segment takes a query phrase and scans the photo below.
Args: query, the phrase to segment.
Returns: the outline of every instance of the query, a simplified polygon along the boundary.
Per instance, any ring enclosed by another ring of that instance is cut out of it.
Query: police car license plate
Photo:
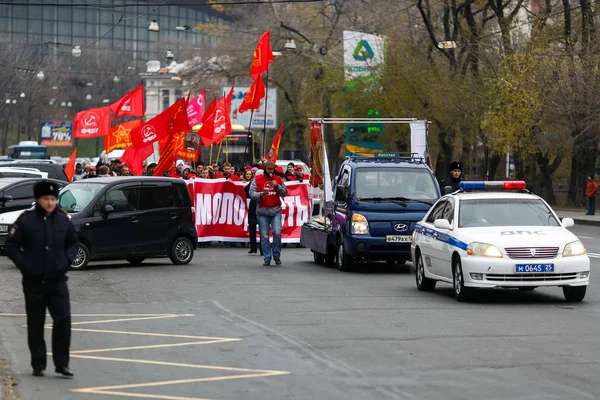
[[[0,225],[0,232],[8,232],[8,225]]]
[[[515,269],[515,273],[550,273],[554,272],[554,264],[516,264]]]
[[[386,235],[386,243],[408,243],[412,242],[412,236],[404,235]]]

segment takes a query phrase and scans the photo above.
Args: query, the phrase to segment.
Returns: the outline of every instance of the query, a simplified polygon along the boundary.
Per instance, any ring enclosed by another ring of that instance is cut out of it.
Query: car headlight
[[[488,257],[503,258],[502,254],[498,248],[490,244],[483,243],[477,242],[473,242],[467,246],[467,254],[473,256],[481,256]]]
[[[354,234],[365,234],[365,235],[370,233],[367,219],[361,214],[356,213],[352,215],[351,228],[351,233]]]
[[[574,256],[583,255],[587,253],[587,251],[585,247],[581,241],[577,240],[578,241],[571,242],[566,245],[563,252],[563,257]]]

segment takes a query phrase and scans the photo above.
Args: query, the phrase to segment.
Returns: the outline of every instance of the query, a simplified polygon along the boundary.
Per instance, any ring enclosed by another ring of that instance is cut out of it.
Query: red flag
[[[153,144],[151,143],[140,148],[136,148],[132,145],[128,147],[120,158],[123,163],[129,167],[133,175],[143,175],[143,163],[146,159],[152,155],[154,151]]]
[[[207,122],[214,112],[215,110],[217,101],[215,97],[211,103],[209,105],[205,111],[202,118],[201,123],[203,124]]]
[[[203,91],[202,93],[194,98],[190,101],[188,100],[186,101],[187,109],[188,122],[191,128],[201,123],[204,113],[206,98],[206,91]]]
[[[186,132],[184,131],[165,138],[161,140],[160,147],[160,157],[157,165],[154,171],[153,176],[163,176],[164,172],[169,171],[172,167],[176,160],[176,149],[178,145],[181,140],[185,139]]]
[[[109,107],[102,107],[98,108],[94,108],[82,111],[76,114],[74,120],[73,138],[90,138],[100,136],[106,136],[110,130],[110,112]]]
[[[282,134],[283,130],[284,124],[282,124],[274,138],[271,148],[267,154],[265,158],[271,161],[276,162],[278,155],[279,148]]]
[[[265,88],[263,80],[260,74],[249,89],[244,98],[239,108],[239,114],[243,113],[248,110],[254,111],[259,109],[261,100],[265,97]]]
[[[136,128],[140,127],[142,124],[142,120],[140,119],[122,123],[115,127],[111,128],[110,134],[104,138],[104,144],[105,150],[107,154],[116,149],[127,148],[132,144],[130,136],[131,131]]]
[[[234,89],[233,85],[227,96],[221,98],[216,104],[214,108],[214,112],[210,114],[206,113],[207,116],[198,132],[205,147],[213,143],[217,143],[221,141],[223,137],[232,132],[230,113],[230,107]]]
[[[72,182],[75,170],[77,147],[76,147],[72,153],[66,166],[64,170],[69,182]]]
[[[144,88],[142,84],[128,93],[120,99],[114,103],[110,105],[110,109],[114,112],[113,120],[115,120],[120,116],[144,116]]]
[[[269,64],[274,61],[272,50],[270,44],[270,31],[266,31],[261,37],[254,52],[253,60],[252,65],[250,69],[250,76],[256,79],[256,77],[267,71]]]
[[[140,148],[173,134],[189,130],[186,108],[185,99],[181,98],[160,114],[145,123],[140,127],[132,131],[130,135],[134,147]]]

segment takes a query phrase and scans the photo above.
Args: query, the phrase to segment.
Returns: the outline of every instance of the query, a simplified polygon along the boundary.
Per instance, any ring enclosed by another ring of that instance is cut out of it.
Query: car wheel
[[[313,257],[315,264],[321,265],[325,263],[325,255],[322,254],[313,250],[312,253],[313,253]]]
[[[569,302],[579,302],[583,300],[586,294],[587,286],[566,286],[562,288],[565,299]]]
[[[178,237],[173,243],[170,250],[169,257],[174,264],[179,265],[183,265],[187,264],[192,260],[194,251],[193,244],[188,238],[184,237]]]
[[[436,280],[425,277],[424,264],[422,256],[418,251],[416,261],[415,272],[416,284],[419,291],[433,291],[436,286]]]
[[[76,253],[76,257],[72,264],[71,263],[70,269],[75,270],[81,270],[85,269],[88,265],[90,260],[90,253],[88,248],[82,243],[78,243]]]
[[[464,286],[464,280],[462,268],[462,264],[460,259],[456,259],[454,264],[453,275],[453,283],[454,295],[457,301],[461,302],[465,302],[469,301],[473,293],[473,289]]]
[[[342,239],[339,239],[337,246],[337,254],[336,261],[338,269],[345,272],[352,271],[354,263],[353,257],[347,255],[344,250]]]
[[[141,264],[145,259],[144,257],[137,257],[133,258],[130,258],[126,259],[130,264],[136,266]]]

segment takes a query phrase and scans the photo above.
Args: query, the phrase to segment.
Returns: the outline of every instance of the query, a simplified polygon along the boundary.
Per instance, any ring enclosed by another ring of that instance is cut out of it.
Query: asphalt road
[[[45,378],[30,377],[19,275],[4,257],[0,259],[0,339],[12,363],[17,392],[23,400],[52,399],[113,399],[138,398],[163,399],[495,399],[600,399],[600,281],[593,270],[587,297],[582,304],[565,304],[560,288],[539,289],[534,292],[490,291],[479,294],[476,303],[466,304],[454,301],[450,286],[440,285],[434,293],[417,292],[412,271],[389,270],[385,264],[369,264],[356,273],[342,273],[334,269],[315,265],[308,249],[285,248],[282,267],[262,267],[262,257],[247,254],[247,249],[214,247],[198,251],[191,266],[173,266],[165,259],[151,260],[141,267],[132,267],[120,262],[96,264],[92,269],[70,274],[74,326],[71,367],[77,375],[73,381],[55,378],[50,360]],[[592,257],[592,270],[600,269],[600,227],[577,227],[572,230],[584,240]]]

